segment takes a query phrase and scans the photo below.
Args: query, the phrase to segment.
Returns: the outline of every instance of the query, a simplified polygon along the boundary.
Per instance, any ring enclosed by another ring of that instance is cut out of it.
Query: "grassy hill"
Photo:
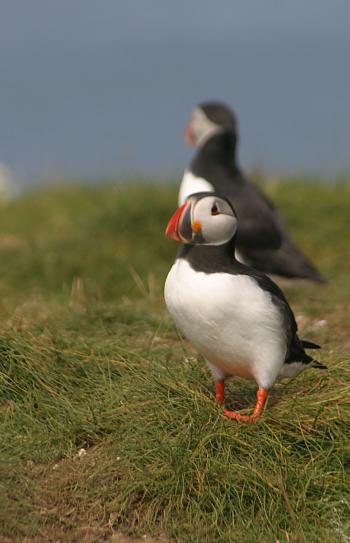
[[[323,344],[319,359],[329,367],[323,371],[309,370],[294,380],[275,385],[263,417],[252,426],[222,418],[213,398],[213,382],[202,358],[179,336],[163,305],[162,288],[177,247],[163,236],[165,225],[176,205],[175,185],[119,184],[88,186],[54,186],[34,190],[0,207],[0,424],[0,542],[62,542],[139,541],[133,537],[148,534],[141,541],[222,542],[350,542],[349,479],[350,457],[350,280],[350,184],[340,183],[329,185],[299,180],[269,183],[264,188],[278,205],[299,245],[309,254],[330,282],[324,286],[297,283],[284,290],[298,318],[301,336]],[[254,405],[254,384],[236,379],[228,385],[228,405],[239,409]]]

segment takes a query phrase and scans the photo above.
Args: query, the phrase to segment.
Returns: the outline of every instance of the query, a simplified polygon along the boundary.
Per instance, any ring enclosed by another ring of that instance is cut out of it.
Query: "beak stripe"
[[[189,121],[186,127],[185,132],[185,141],[187,145],[194,145],[194,140],[193,136],[192,131],[191,121]]]
[[[176,210],[170,219],[166,228],[165,235],[168,237],[177,241],[182,241],[182,240],[179,234],[179,224],[184,211],[188,204],[188,202],[186,202]]]

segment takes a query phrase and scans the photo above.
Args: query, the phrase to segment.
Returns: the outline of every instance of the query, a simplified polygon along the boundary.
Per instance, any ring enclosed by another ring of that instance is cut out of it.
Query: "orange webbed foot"
[[[264,388],[259,388],[256,393],[257,399],[256,405],[254,411],[252,415],[243,415],[239,413],[225,409],[223,411],[223,416],[225,416],[237,420],[248,422],[252,422],[258,418],[261,414],[264,408],[266,401],[268,392]],[[222,399],[221,404],[218,399],[217,386],[222,382],[216,383],[216,398],[220,406],[223,401],[223,394],[222,395]],[[222,394],[223,390],[222,388]]]

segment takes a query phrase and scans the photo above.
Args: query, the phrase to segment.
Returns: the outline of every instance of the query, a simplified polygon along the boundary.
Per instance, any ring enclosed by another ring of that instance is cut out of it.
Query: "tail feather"
[[[313,359],[311,367],[318,369],[328,369],[327,366],[326,366],[318,361]]]
[[[311,341],[302,339],[300,340],[304,349],[319,349],[322,347],[321,346]],[[327,369],[327,366],[326,366],[317,360],[313,359],[307,355],[311,364],[311,367],[318,369]]]
[[[311,341],[307,340],[305,340],[301,339],[302,346],[307,349],[320,349],[321,347],[321,346]]]

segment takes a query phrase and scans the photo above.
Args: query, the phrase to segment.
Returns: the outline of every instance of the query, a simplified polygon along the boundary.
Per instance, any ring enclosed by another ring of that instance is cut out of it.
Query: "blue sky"
[[[193,152],[183,144],[183,130],[192,107],[198,102],[207,99],[222,99],[234,107],[240,122],[240,158],[243,165],[259,164],[269,170],[308,170],[331,174],[350,169],[350,69],[350,2],[317,0],[284,2],[280,0],[220,1],[215,3],[206,0],[167,2],[163,0],[60,0],[55,2],[7,0],[2,2],[0,22],[0,159],[23,178],[28,180],[47,175],[97,176],[142,173],[149,175],[180,175]]]

